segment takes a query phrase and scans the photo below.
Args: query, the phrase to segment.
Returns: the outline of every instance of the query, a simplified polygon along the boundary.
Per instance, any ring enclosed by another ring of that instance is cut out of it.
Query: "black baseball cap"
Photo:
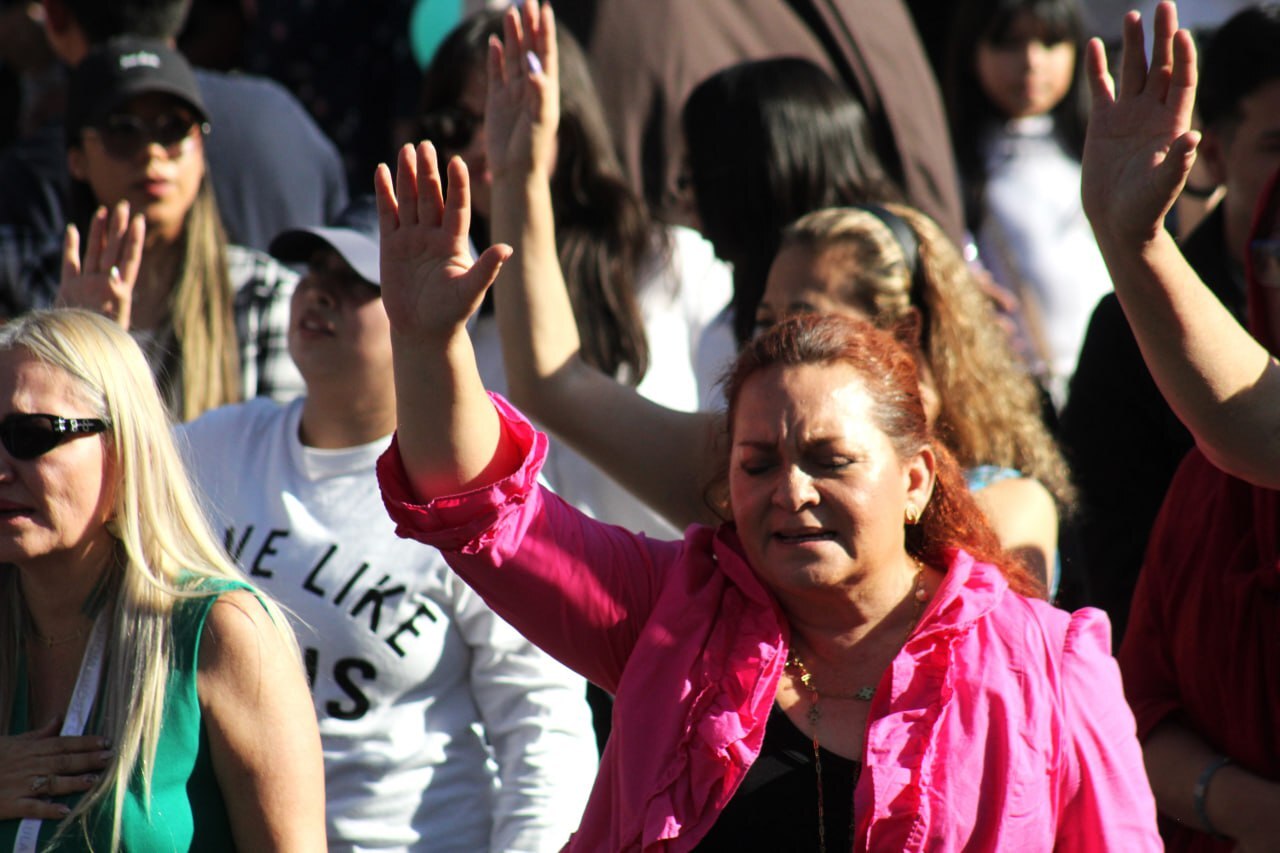
[[[353,199],[329,226],[295,229],[283,232],[273,239],[269,247],[270,254],[286,263],[307,263],[318,249],[330,249],[335,250],[357,274],[369,284],[380,287],[380,242],[378,216],[374,196],[367,194]]]
[[[73,71],[70,78],[66,119],[68,141],[76,142],[81,130],[103,119],[131,98],[145,93],[165,93],[181,99],[195,112],[200,122],[208,123],[208,115],[191,67],[184,57],[163,41],[124,35],[94,47]]]

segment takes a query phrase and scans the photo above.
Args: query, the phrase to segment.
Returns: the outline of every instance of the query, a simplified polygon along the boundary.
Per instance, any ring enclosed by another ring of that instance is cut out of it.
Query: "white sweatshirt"
[[[597,752],[582,680],[527,642],[455,577],[436,550],[397,537],[383,505],[375,476],[375,462],[391,438],[354,448],[330,451],[304,447],[298,438],[302,399],[284,406],[263,398],[211,412],[182,428],[194,481],[209,497],[216,530],[225,531],[230,551],[253,581],[292,612],[311,682],[324,750],[330,850],[557,851],[577,826],[596,770]]]

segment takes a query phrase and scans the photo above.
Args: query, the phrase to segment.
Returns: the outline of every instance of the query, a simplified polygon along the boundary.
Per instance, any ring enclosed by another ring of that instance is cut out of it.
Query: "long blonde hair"
[[[219,579],[246,582],[207,523],[191,485],[149,367],[137,344],[116,323],[94,313],[77,310],[35,311],[0,327],[0,352],[20,349],[72,378],[84,400],[110,427],[103,437],[118,480],[109,531],[117,541],[117,559],[108,581],[110,622],[101,734],[110,739],[116,754],[97,784],[85,794],[58,831],[59,836],[75,827],[87,835],[92,813],[101,806],[112,808],[112,851],[119,849],[122,811],[131,779],[140,778],[144,803],[150,803],[150,786],[163,717],[167,681],[175,663],[171,619],[176,602],[217,594],[204,583]],[[11,694],[23,641],[25,612],[14,568],[0,570],[0,690]],[[298,646],[281,611],[261,593],[257,593],[279,633],[298,656]],[[8,728],[10,707],[0,702],[0,732]]]
[[[240,400],[242,395],[239,361],[239,346],[233,310],[234,295],[227,268],[227,241],[210,182],[206,176],[187,215],[182,240],[182,256],[176,281],[170,296],[170,312],[173,341],[171,355],[160,374],[160,385],[172,412],[184,421],[193,419],[208,410]]]
[[[905,222],[917,240],[919,274],[915,276],[902,244],[882,218],[863,208],[831,208],[804,215],[784,231],[782,247],[802,247],[819,254],[835,248],[846,252],[851,302],[881,328],[900,327],[916,311],[920,322],[920,347],[942,406],[934,429],[964,468],[987,464],[1011,468],[1040,481],[1066,511],[1074,506],[1075,492],[1066,462],[1041,418],[1041,399],[1035,383],[1015,355],[988,299],[954,245],[927,216],[905,205],[886,204],[882,207]]]

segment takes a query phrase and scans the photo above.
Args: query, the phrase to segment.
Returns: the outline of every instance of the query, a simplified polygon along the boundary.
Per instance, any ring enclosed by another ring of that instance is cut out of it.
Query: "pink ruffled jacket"
[[[524,464],[511,476],[475,492],[415,504],[394,442],[377,466],[384,499],[400,534],[442,549],[451,566],[502,616],[542,648],[616,696],[612,732],[581,825],[565,849],[587,851],[690,851],[707,832],[757,756],[787,652],[788,627],[780,611],[745,561],[732,528],[690,527],[683,541],[659,542],[587,518],[536,484],[547,441],[501,398],[494,397],[508,435],[524,449]],[[1103,613],[1090,609],[1071,614],[1012,593],[997,569],[958,551],[943,583],[875,693],[855,798],[858,850],[1160,850],[1155,808],[1116,664],[1109,652],[1109,626]]]

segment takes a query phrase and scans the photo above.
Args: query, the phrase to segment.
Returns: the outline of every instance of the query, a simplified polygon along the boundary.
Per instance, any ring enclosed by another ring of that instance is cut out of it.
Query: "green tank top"
[[[121,851],[204,851],[224,853],[235,849],[225,804],[213,770],[197,692],[197,661],[204,622],[218,594],[245,586],[232,581],[218,581],[209,585],[214,593],[206,597],[179,601],[173,610],[174,668],[168,679],[162,727],[152,776],[151,807],[145,807],[140,781],[135,777],[125,798],[121,826]],[[63,836],[55,848],[48,845],[60,823],[47,820],[41,824],[37,850],[64,853],[110,850],[110,796],[90,822],[89,839],[76,829]],[[20,665],[9,734],[18,734],[29,730],[25,665]],[[19,820],[0,821],[0,853],[12,852]],[[73,807],[79,794],[57,800]]]

